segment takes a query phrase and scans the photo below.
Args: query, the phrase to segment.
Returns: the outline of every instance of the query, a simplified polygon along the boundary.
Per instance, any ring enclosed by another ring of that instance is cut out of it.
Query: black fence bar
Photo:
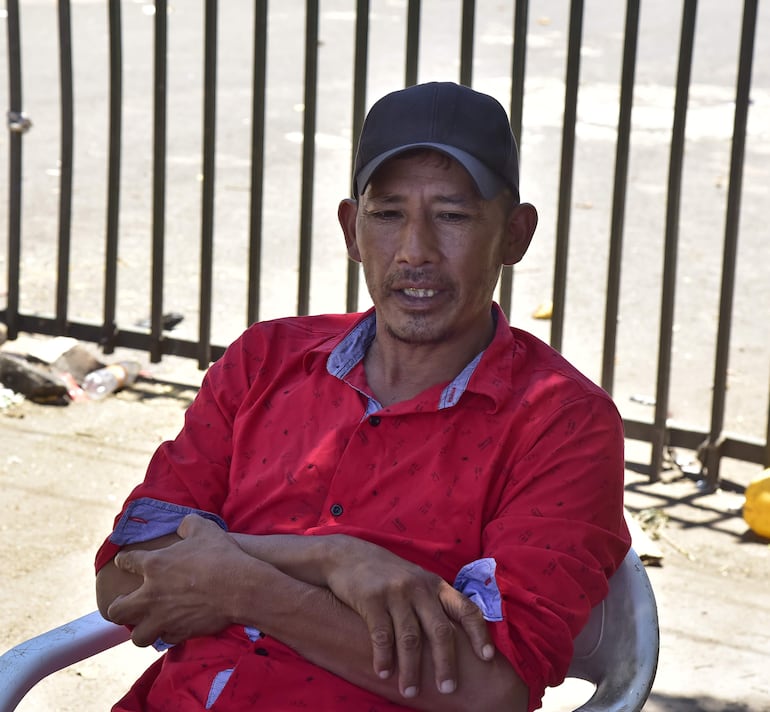
[[[200,279],[199,342],[198,364],[200,369],[206,369],[211,361],[212,286],[213,280],[214,242],[213,237],[214,227],[215,161],[216,133],[217,48],[217,38],[218,4],[217,0],[206,0],[205,9],[204,48],[203,164]]]
[[[162,332],[165,238],[166,149],[167,119],[167,0],[156,0],[154,20],[154,69],[153,174],[151,311],[150,324],[151,343],[150,354],[151,363],[160,361],[162,353]]]
[[[765,466],[770,466],[766,444],[754,438],[738,438],[725,435],[721,442],[720,456]],[[708,430],[675,424],[670,422],[667,428],[667,447],[684,449],[696,451],[708,436]],[[651,442],[657,432],[654,423],[644,422],[633,420],[624,420],[625,435],[627,439]],[[651,479],[655,474],[651,464],[649,468]]]
[[[247,325],[258,321],[260,313],[261,265],[264,197],[264,178],[266,102],[267,50],[268,32],[268,0],[255,0],[252,96],[251,168],[248,276]]]
[[[725,228],[719,315],[712,397],[711,425],[708,442],[701,456],[705,469],[707,485],[712,488],[717,487],[720,460],[718,450],[724,424],[728,364],[737,257],[738,235],[747,124],[757,12],[757,0],[746,0],[744,7],[736,95]]]
[[[16,339],[20,330],[18,320],[20,303],[21,225],[22,171],[22,136],[28,124],[23,112],[21,72],[20,23],[18,0],[6,0],[7,20],[9,83],[9,110],[8,117],[9,139],[9,198],[8,221],[8,271],[7,304],[4,321],[7,327],[8,338]]]
[[[370,5],[369,0],[357,0],[356,19],[353,82],[352,136],[358,136],[364,121],[366,110],[366,82],[368,62],[369,13]],[[358,310],[358,304],[360,284],[360,265],[352,260],[348,260],[347,269],[346,310],[352,312]],[[351,148],[351,176],[355,161],[356,147],[355,142]]]
[[[301,204],[299,260],[299,277],[297,315],[309,314],[311,265],[312,257],[312,229],[315,163],[315,140],[317,109],[318,31],[319,33],[319,0],[307,0],[306,9],[304,101]]]
[[[522,155],[522,132],[525,70],[526,62],[528,14],[529,5],[528,0],[516,0],[514,13],[512,62],[511,73],[511,96],[509,114],[512,130],[518,144],[520,162]],[[499,303],[505,314],[510,318],[512,306],[514,266],[504,266],[501,275],[500,282]]]
[[[108,8],[109,43],[109,135],[107,191],[107,213],[105,247],[105,270],[103,332],[100,342],[105,354],[113,354],[117,329],[116,315],[117,299],[117,276],[119,228],[122,116],[122,24],[120,0],[110,0]]]
[[[556,252],[554,264],[553,301],[550,342],[556,350],[561,350],[562,346],[564,323],[570,224],[574,161],[575,134],[580,63],[580,53],[582,41],[582,26],[584,10],[583,0],[572,0],[570,12],[565,98],[562,139],[561,161],[556,234]]]
[[[60,329],[64,329],[67,322],[70,266],[73,157],[74,129],[74,109],[73,90],[70,5],[69,0],[58,0],[61,113],[59,228],[56,291],[56,320]]]
[[[158,348],[160,356],[177,356],[197,361],[199,348],[198,341],[176,338],[168,336],[159,341],[146,331],[141,332],[120,329],[116,334],[115,343],[116,348],[125,348],[152,353],[153,349]],[[101,331],[100,325],[69,321],[64,330],[60,329],[57,322],[54,318],[20,314],[18,318],[19,331],[50,336],[67,336],[87,343],[98,343]],[[226,345],[212,345],[211,350],[212,361],[218,359],[225,351]],[[4,318],[4,312],[0,311],[0,318]]]
[[[528,16],[529,0],[517,0],[515,5],[513,33],[513,44],[511,74],[511,98],[509,115],[512,129],[518,143],[519,153],[519,159],[521,159],[524,92],[527,46]]]
[[[418,73],[419,45],[420,27],[421,5],[420,0],[408,0],[407,19],[406,55],[405,70],[405,86],[410,86],[417,83]]]
[[[765,443],[762,463],[766,468],[770,468],[770,394],[768,397],[768,403],[767,422],[765,436]]]
[[[685,0],[683,9],[672,136],[670,155],[666,218],[658,361],[655,412],[654,416],[655,434],[652,443],[652,478],[656,479],[661,468],[665,449],[667,445],[666,436],[669,401],[672,348],[677,264],[681,189],[686,119],[693,51],[697,0]]]
[[[601,386],[611,394],[614,386],[614,371],[617,337],[623,237],[625,218],[626,191],[628,176],[629,151],[639,23],[640,0],[628,0],[626,13],[620,99],[611,220],[610,225],[610,241],[608,263]]]
[[[475,21],[475,11],[476,7],[475,0],[463,0],[462,7],[461,41],[460,44],[460,83],[467,86],[471,86],[473,73],[474,35]]]

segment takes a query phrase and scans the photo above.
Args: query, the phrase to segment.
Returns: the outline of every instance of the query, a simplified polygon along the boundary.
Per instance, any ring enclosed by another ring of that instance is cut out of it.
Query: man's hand
[[[154,551],[133,550],[117,553],[113,564],[122,570],[143,577],[143,584],[131,593],[117,598],[108,608],[108,618],[118,624],[133,625],[132,640],[138,646],[148,646],[160,638],[168,644],[175,644],[192,637],[218,633],[232,622],[229,613],[231,609],[232,582],[237,580],[238,572],[249,558],[232,539],[229,535],[212,522],[196,515],[189,515],[182,520],[177,532],[182,541]]]
[[[436,685],[441,692],[453,692],[457,686],[456,623],[465,631],[477,656],[483,660],[492,660],[494,652],[486,623],[476,605],[441,578],[377,545],[345,535],[333,535],[321,538],[331,545],[330,556],[325,557],[325,576],[327,585],[336,596],[359,614],[367,626],[372,644],[374,671],[383,679],[389,677],[397,664],[401,694],[409,698],[419,694],[421,648],[425,640],[429,646],[434,664]]]

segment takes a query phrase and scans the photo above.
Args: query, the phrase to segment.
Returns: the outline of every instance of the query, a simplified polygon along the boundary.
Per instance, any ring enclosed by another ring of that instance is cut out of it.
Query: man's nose
[[[423,215],[410,217],[405,223],[401,232],[397,257],[397,261],[416,266],[437,261],[438,255],[438,242],[432,222]]]

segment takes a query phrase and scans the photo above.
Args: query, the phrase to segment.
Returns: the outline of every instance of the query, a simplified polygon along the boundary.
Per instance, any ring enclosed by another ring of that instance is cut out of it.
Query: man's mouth
[[[407,296],[413,298],[429,298],[434,296],[439,292],[433,289],[415,288],[406,288],[401,291]]]

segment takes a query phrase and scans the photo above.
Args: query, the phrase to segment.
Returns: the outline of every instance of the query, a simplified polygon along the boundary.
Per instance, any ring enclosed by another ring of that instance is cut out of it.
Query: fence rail
[[[125,87],[138,71],[128,59],[137,3],[104,2],[106,85],[91,98],[88,111],[106,114],[104,174],[106,178],[101,259],[89,268],[103,273],[103,293],[99,317],[73,305],[73,250],[93,249],[94,236],[73,230],[73,209],[95,197],[78,190],[78,128],[88,117],[77,112],[78,68],[72,54],[85,52],[74,36],[80,23],[94,22],[95,5],[58,0],[58,216],[40,217],[52,205],[24,203],[22,190],[36,191],[22,149],[33,134],[22,96],[23,78],[40,75],[39,61],[22,50],[41,39],[23,32],[28,13],[44,11],[6,0],[8,75],[7,298],[0,315],[13,339],[21,332],[70,336],[100,345],[108,355],[120,346],[147,352],[154,363],[167,354],[196,359],[201,369],[222,354],[226,340],[212,335],[217,323],[228,321],[228,337],[264,315],[263,298],[297,280],[294,312],[302,315],[321,308],[314,303],[313,281],[325,267],[324,236],[319,237],[317,195],[326,188],[319,164],[330,109],[344,114],[337,124],[335,185],[340,186],[340,158],[346,175],[354,157],[350,137],[358,134],[368,103],[381,91],[431,78],[449,78],[505,93],[515,134],[520,137],[524,177],[542,170],[558,135],[561,148],[552,178],[543,180],[542,195],[555,195],[555,228],[544,237],[552,252],[550,344],[571,356],[568,332],[573,321],[581,331],[596,318],[581,308],[571,317],[568,292],[577,281],[571,266],[587,228],[575,225],[575,193],[582,141],[581,101],[591,86],[614,81],[583,75],[595,40],[606,28],[595,29],[597,5],[575,0],[550,19],[538,2],[513,2],[502,30],[488,3],[467,0],[440,4],[408,0],[404,12],[369,0],[300,3],[228,2],[234,17],[251,16],[250,51],[221,37],[235,31],[224,19],[225,4],[203,0],[198,38],[202,130],[197,151],[200,173],[197,217],[187,221],[185,249],[171,246],[168,229],[171,211],[169,164],[177,134],[168,114],[180,99],[173,91],[170,70],[178,71],[178,50],[171,48],[175,30],[196,33],[188,8],[171,8],[165,0],[140,5],[145,18],[152,20],[151,117],[148,242],[147,259],[136,269],[149,275],[149,328],[133,327],[121,313],[121,256],[126,235],[127,164],[141,151],[128,136],[137,116]],[[744,339],[745,324],[736,348],[734,318],[741,260],[757,266],[764,246],[755,233],[767,230],[755,192],[748,208],[742,204],[750,111],[767,112],[767,94],[752,86],[752,68],[756,45],[770,27],[754,0],[721,9],[739,24],[732,128],[729,132],[730,153],[719,273],[719,303],[712,320],[713,361],[708,425],[683,426],[669,416],[678,406],[672,391],[677,347],[678,297],[682,284],[683,195],[687,194],[685,156],[699,149],[688,136],[694,58],[701,24],[707,29],[722,17],[690,0],[678,4],[628,0],[615,34],[621,37],[615,62],[619,75],[617,98],[599,120],[611,126],[614,157],[603,207],[608,227],[595,237],[597,254],[606,254],[601,350],[592,363],[596,378],[617,400],[622,318],[631,312],[642,333],[658,331],[652,418],[624,411],[627,438],[650,444],[649,477],[658,478],[670,447],[696,451],[707,485],[717,486],[724,457],[770,467],[770,395],[765,396],[768,358],[767,336],[753,344],[742,436],[726,432],[730,363]],[[679,29],[678,41],[658,50],[660,66],[675,66],[671,128],[653,151],[658,162],[668,149],[664,220],[657,230],[659,311],[655,313],[642,278],[635,308],[629,309],[623,286],[636,280],[628,233],[649,230],[643,211],[627,209],[634,187],[635,109],[641,47],[649,47],[643,23],[647,9]],[[242,238],[232,249],[216,218],[225,213],[218,139],[244,105],[249,108],[247,144],[242,139],[237,152],[246,162],[248,203],[235,223]],[[196,287],[178,285],[186,310],[198,313],[197,335],[173,336],[163,327],[169,287],[181,261],[197,263]],[[297,259],[265,260],[277,234],[295,235],[282,201],[291,190],[267,175],[280,161],[299,171],[296,232]],[[272,109],[288,92],[301,110],[300,155],[276,159]],[[523,267],[504,270],[498,300],[512,319],[531,298],[543,276],[530,277]],[[246,289],[244,323],[216,305],[223,282],[238,281],[229,262],[222,281],[216,262],[224,254],[240,265]],[[530,100],[555,83],[563,89],[558,125],[544,129],[526,118]],[[340,255],[330,282],[345,281],[338,309],[357,310],[362,302],[358,267]],[[36,280],[56,284],[53,314],[34,300],[22,308],[24,285],[34,296]],[[56,268],[43,274],[33,258],[56,225]],[[432,31],[451,35],[459,55],[449,63],[433,57],[442,43],[425,40]],[[767,331],[766,288],[760,295],[759,329]],[[623,396],[637,388],[633,373],[621,372]],[[397,66],[403,59],[403,75],[381,79],[385,64]],[[555,42],[555,35],[566,41],[545,53],[530,41]],[[191,227],[199,232],[197,258],[190,257]],[[224,68],[219,59],[232,48],[240,60]],[[290,61],[280,59],[289,42],[302,52]],[[770,185],[766,164],[753,172],[753,179]],[[371,46],[383,26],[387,54]],[[276,79],[281,71],[302,67],[290,80]],[[578,255],[580,275],[591,264]],[[47,227],[29,227],[33,214]],[[348,59],[329,59],[338,50]],[[32,259],[22,257],[28,243]],[[277,284],[266,279],[278,271]],[[189,298],[197,290],[197,306]]]

